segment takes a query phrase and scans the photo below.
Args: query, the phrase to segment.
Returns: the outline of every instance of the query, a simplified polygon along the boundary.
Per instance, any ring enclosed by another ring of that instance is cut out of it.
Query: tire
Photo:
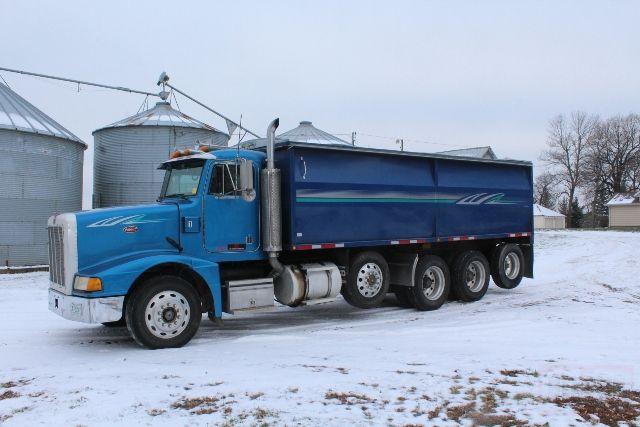
[[[171,276],[157,276],[146,281],[132,293],[127,303],[126,312],[126,324],[132,336],[137,343],[150,349],[171,348],[181,347],[190,341],[197,331],[202,317],[201,301],[197,292],[189,283],[179,277]],[[163,307],[166,302],[171,304],[167,307]]]
[[[519,246],[515,244],[504,244],[496,247],[492,253],[491,264],[491,275],[495,284],[501,288],[508,289],[512,289],[518,286],[522,280],[524,267],[524,258],[523,253]]]
[[[118,321],[106,322],[102,323],[102,325],[109,328],[126,327],[126,321],[124,316],[119,320]]]
[[[388,291],[390,278],[388,265],[385,259],[377,252],[368,251],[359,254],[351,261],[349,272],[346,283],[342,288],[342,293],[346,301],[350,304],[356,307],[366,309],[376,307],[380,305],[384,299]]]
[[[486,258],[481,252],[474,250],[470,250],[460,254],[455,258],[452,266],[451,279],[451,290],[460,301],[467,302],[479,301],[484,295],[488,288],[490,273],[490,269],[489,264]]]
[[[450,289],[450,274],[449,269],[446,263],[442,258],[432,255],[427,255],[420,258],[416,267],[414,285],[411,289],[413,302],[416,309],[423,311],[435,310],[441,307],[448,298]]]

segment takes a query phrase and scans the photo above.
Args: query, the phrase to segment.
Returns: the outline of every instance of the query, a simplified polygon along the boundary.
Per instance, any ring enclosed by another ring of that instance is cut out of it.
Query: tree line
[[[547,169],[535,179],[534,196],[535,202],[548,208],[558,210],[567,217],[567,227],[602,227],[608,225],[608,213],[606,204],[614,194],[640,190],[640,115],[634,114],[604,118],[578,111],[566,116],[558,115],[550,120],[548,129],[547,148],[540,157]]]

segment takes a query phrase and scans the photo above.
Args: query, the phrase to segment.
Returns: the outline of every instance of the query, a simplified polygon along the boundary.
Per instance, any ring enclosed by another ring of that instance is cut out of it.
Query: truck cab
[[[266,254],[261,250],[259,178],[265,154],[255,151],[225,149],[206,152],[195,151],[182,153],[159,166],[166,171],[161,193],[155,204],[102,209],[57,215],[49,218],[50,254],[50,309],[68,319],[90,323],[123,324],[125,300],[139,286],[152,277],[178,277],[196,288],[202,310],[217,320],[222,316],[223,303],[219,263],[235,264],[240,270],[244,264],[258,276],[266,276]],[[169,333],[174,332],[167,325],[170,318],[174,323],[190,314],[185,294],[166,311],[163,324]]]

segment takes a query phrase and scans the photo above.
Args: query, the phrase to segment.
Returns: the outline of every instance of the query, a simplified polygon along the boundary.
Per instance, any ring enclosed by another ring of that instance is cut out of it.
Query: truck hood
[[[167,237],[179,243],[179,209],[177,205],[168,203],[142,205],[102,209],[81,212],[76,214],[77,232],[78,272],[89,272],[96,267],[120,262],[124,259],[142,256],[146,253],[171,252],[177,252],[176,248],[170,244]]]

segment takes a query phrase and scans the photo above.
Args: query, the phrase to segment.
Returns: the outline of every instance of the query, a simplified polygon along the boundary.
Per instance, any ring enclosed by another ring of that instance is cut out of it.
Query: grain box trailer
[[[159,167],[166,171],[161,193],[156,204],[93,210],[52,216],[48,222],[50,267],[49,309],[66,318],[82,322],[127,326],[137,343],[150,348],[179,347],[194,337],[204,312],[213,320],[221,319],[222,314],[273,307],[275,301],[292,307],[334,301],[340,293],[349,304],[364,309],[379,306],[388,293],[394,293],[401,305],[421,310],[437,310],[449,297],[468,302],[480,300],[488,288],[490,275],[501,288],[512,288],[533,274],[532,167],[530,162],[465,158],[441,155],[279,141],[275,139],[276,120],[269,126],[266,150],[217,149],[202,148],[175,153]]]

